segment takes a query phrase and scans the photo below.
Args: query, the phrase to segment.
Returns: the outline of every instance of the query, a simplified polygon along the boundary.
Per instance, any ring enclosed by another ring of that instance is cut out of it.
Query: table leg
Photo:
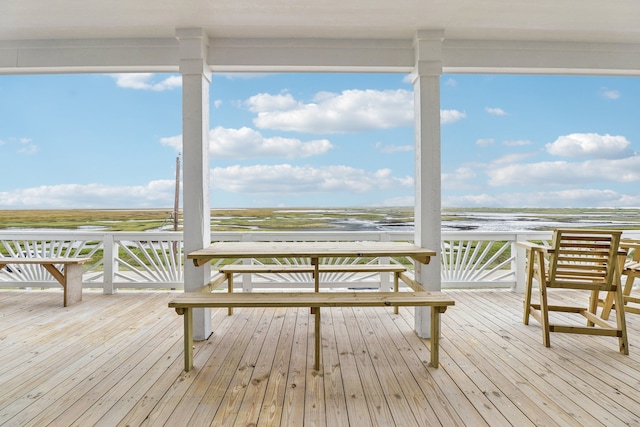
[[[320,326],[321,322],[320,307],[315,307],[315,338],[314,336],[315,344],[315,356],[314,354],[315,360],[314,369],[319,372],[320,368],[321,346]]]

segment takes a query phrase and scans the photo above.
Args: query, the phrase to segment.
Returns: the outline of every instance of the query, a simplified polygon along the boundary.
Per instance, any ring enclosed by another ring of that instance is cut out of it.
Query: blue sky
[[[236,207],[290,207],[413,206],[413,93],[406,74],[214,74],[211,86],[211,208]],[[442,207],[640,207],[640,79],[626,77],[476,75],[445,75],[441,76]],[[176,74],[0,75],[0,154],[3,178],[0,182],[0,209],[141,208],[169,208],[173,206],[176,156],[181,152],[181,78]]]

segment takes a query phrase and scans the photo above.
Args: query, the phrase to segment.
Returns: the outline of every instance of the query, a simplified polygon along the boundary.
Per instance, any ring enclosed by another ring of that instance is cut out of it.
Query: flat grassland
[[[367,208],[273,208],[211,209],[211,231],[319,231],[393,230],[410,230],[413,225],[413,207],[393,207]],[[0,230],[31,229],[124,231],[135,232],[157,230],[173,231],[173,217],[171,209],[72,209],[68,210],[0,210]],[[601,228],[640,229],[640,209],[595,208],[591,209],[537,209],[447,208],[442,211],[443,229],[473,230],[488,222],[500,223],[505,218],[516,224],[523,223],[523,228],[544,230],[565,224],[569,226],[577,225],[585,227],[591,225]],[[182,230],[182,218],[180,214],[178,230]]]

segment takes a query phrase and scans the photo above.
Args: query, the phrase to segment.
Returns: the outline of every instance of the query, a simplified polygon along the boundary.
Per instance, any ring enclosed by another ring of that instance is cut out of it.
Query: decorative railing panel
[[[184,254],[181,232],[128,233],[31,231],[0,231],[0,257],[91,257],[92,261],[84,265],[84,287],[103,288],[105,294],[114,292],[119,288],[182,288],[184,280]],[[442,288],[502,287],[521,290],[524,282],[525,260],[524,250],[516,247],[515,242],[524,240],[547,241],[552,237],[550,232],[491,232],[443,232],[440,257],[432,261],[440,261]],[[275,233],[253,232],[245,233],[230,232],[226,233],[212,233],[211,241],[413,241],[413,232],[305,232]],[[0,273],[0,287],[10,288],[23,287],[55,287],[59,286],[53,277],[39,265],[6,266]],[[391,276],[365,273],[322,273],[321,282],[325,287],[372,287],[387,290],[391,285]],[[245,289],[257,287],[297,287],[310,286],[313,282],[311,274],[241,275],[236,282]],[[401,263],[411,270],[414,263],[409,259],[355,259],[327,258],[320,261],[324,263]],[[241,262],[284,263],[310,263],[303,259],[273,259],[269,260],[245,260]],[[624,237],[640,238],[640,231],[626,231]],[[217,261],[211,265],[213,270],[225,261]]]
[[[27,232],[15,233],[4,233],[0,234],[0,257],[31,257],[70,258],[91,257],[93,261],[84,265],[84,280],[88,281],[101,274],[103,259],[102,255],[103,249],[103,240],[101,235],[89,233]],[[22,264],[15,266],[6,266],[0,273],[0,286],[4,287],[11,286],[20,286],[55,287],[59,286],[55,278],[42,266],[35,264]]]

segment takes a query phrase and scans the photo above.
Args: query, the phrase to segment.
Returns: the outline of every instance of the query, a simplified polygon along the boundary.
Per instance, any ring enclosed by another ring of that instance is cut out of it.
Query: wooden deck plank
[[[152,411],[147,408],[147,414],[141,422],[140,426],[166,425],[172,416],[184,416],[190,418],[214,381],[221,379],[217,373],[226,366],[223,363],[239,335],[234,335],[227,333],[231,330],[243,331],[250,320],[249,316],[240,313],[235,316],[227,316],[225,309],[212,310],[212,323],[213,331],[212,335],[208,340],[195,343],[194,360],[194,369],[189,372],[184,372],[182,367],[180,375],[169,386]],[[182,322],[178,328],[182,331]],[[178,352],[181,357],[182,352]]]
[[[381,426],[394,425],[393,417],[390,409],[385,400],[384,393],[376,375],[376,371],[358,325],[355,317],[354,310],[343,310],[343,315],[350,342],[356,362],[356,368],[363,386],[367,406],[372,419],[372,426]]]
[[[238,334],[232,332],[218,335],[214,333],[212,344],[216,348],[225,349],[224,353],[213,353],[211,358],[206,363],[207,372],[203,372],[197,376],[197,381],[194,382],[167,421],[165,425],[178,425],[188,420],[193,425],[201,425],[211,421],[221,407],[223,399],[237,370],[242,366],[242,358],[245,350],[264,314],[264,310],[255,310],[253,314],[248,310],[241,315],[246,321]],[[200,342],[201,347],[207,345]],[[235,313],[233,318],[241,313]]]
[[[542,371],[542,375],[550,370],[557,369],[557,378],[558,386],[569,399],[573,399],[591,414],[603,420],[610,420],[613,411],[627,412],[627,408],[638,407],[637,399],[626,400],[638,394],[633,392],[628,396],[623,393],[618,396],[618,392],[627,388],[622,381],[612,382],[611,372],[615,372],[615,365],[624,363],[626,357],[618,352],[615,341],[610,338],[561,334],[555,334],[554,339],[561,341],[554,346],[552,354],[541,344],[541,339],[538,334],[538,343],[534,348],[538,351],[533,361],[545,361]],[[572,375],[566,375],[562,367],[566,360],[576,361],[576,369]],[[540,334],[540,327],[533,322],[531,326],[522,329],[534,328]],[[576,393],[567,393],[567,387],[573,387]],[[632,421],[635,417],[632,413],[627,420]],[[584,396],[585,392],[591,401],[585,401]],[[603,393],[608,389],[610,393]],[[631,391],[632,387],[625,390]]]
[[[482,378],[474,376],[479,385],[510,422],[515,422],[519,425],[552,425],[559,420],[551,416],[545,411],[546,407],[554,404],[553,400],[535,391],[531,386],[530,382],[523,381],[518,372],[510,367],[508,362],[499,366],[486,363],[483,373],[490,382],[491,388],[487,388],[487,382]],[[478,365],[478,361],[495,360],[498,356],[491,350],[492,346],[485,345],[487,338],[484,333],[487,327],[479,322],[471,322],[467,319],[460,319],[456,316],[451,316],[450,322],[451,328],[446,328],[446,334],[458,334],[464,329],[464,335],[468,337],[470,346],[475,350],[471,352],[467,352],[467,356],[473,365]],[[500,343],[494,346],[501,349]],[[564,422],[575,422],[569,419]],[[491,309],[486,311],[491,313]]]
[[[449,375],[443,376],[437,372],[432,372],[432,376],[441,390],[449,392],[448,386],[449,380],[448,376],[453,384],[453,393],[448,395],[449,405],[463,405],[461,410],[456,410],[456,416],[465,420],[465,425],[475,425],[508,426],[512,425],[506,417],[502,414],[478,385],[472,379],[468,373],[475,371],[481,373],[484,366],[475,366],[470,363],[465,353],[470,350],[466,342],[462,350],[455,346],[441,348],[441,352],[447,355],[440,358],[445,362],[445,369]],[[424,366],[428,363],[429,357],[426,353],[426,343],[417,337],[409,338],[412,348]],[[399,314],[405,317],[407,331],[412,329],[413,314],[406,310],[401,310]],[[440,342],[448,342],[453,337],[447,337]],[[465,418],[471,418],[473,422],[468,422]]]
[[[95,363],[106,363],[112,355],[118,353],[105,344],[104,336],[99,332],[101,328],[117,325],[123,319],[116,315],[111,321],[102,323],[94,322],[75,322],[76,335],[83,338],[83,345],[69,346],[63,347],[59,344],[55,344],[46,351],[40,351],[38,355],[23,365],[15,369],[9,374],[3,374],[3,386],[0,390],[9,391],[9,395],[3,395],[2,399],[10,399],[16,396],[33,396],[38,399],[43,398],[47,399],[51,398],[58,403],[59,394],[68,390],[64,387],[68,384],[71,388],[78,382],[82,381],[83,375],[95,377]],[[130,337],[136,330],[127,328],[125,332],[130,332],[125,337],[121,334],[105,342],[115,345],[121,340],[132,338],[136,339],[145,338],[140,334],[136,337]],[[32,403],[32,399],[27,399],[22,402],[25,410]],[[74,328],[73,322],[68,322],[67,328]],[[68,382],[69,377],[73,377],[73,382]],[[149,320],[145,317],[142,321]],[[59,321],[56,325],[64,322]],[[95,313],[100,316],[100,312]],[[20,407],[16,405],[14,409]]]
[[[377,423],[393,426],[531,425],[536,423],[561,426],[640,425],[640,351],[636,351],[640,333],[640,316],[627,314],[631,354],[620,355],[614,338],[552,334],[552,348],[543,347],[539,325],[533,320],[529,326],[522,325],[522,295],[502,290],[447,291],[457,302],[442,317],[440,369],[428,367],[430,341],[421,339],[413,332],[413,308],[401,308],[399,316],[384,308],[322,308],[322,370],[313,371],[313,341],[314,319],[306,308],[240,309],[228,317],[225,309],[211,310],[215,333],[209,340],[195,343],[194,370],[186,374],[182,368],[182,318],[165,306],[175,292],[124,292],[109,296],[86,289],[82,304],[60,308],[58,291],[1,290],[0,295],[0,357],[10,368],[0,365],[0,424],[4,426],[53,426],[64,425],[103,426],[210,425],[220,422],[265,426],[305,425],[369,427]]]
[[[275,427],[280,425],[284,403],[284,399],[289,371],[289,366],[297,318],[297,312],[292,310],[286,310],[286,312],[279,338],[276,344],[276,351],[274,357],[274,361],[266,388],[261,410],[258,419],[257,426],[264,427]]]
[[[459,323],[458,316],[454,316],[452,321],[458,322],[457,328],[466,328],[469,322],[491,326],[495,324],[495,329],[502,332],[499,336],[486,330],[482,331],[482,340],[488,350],[494,347],[500,351],[485,352],[487,358],[500,359],[503,370],[507,367],[512,370],[513,380],[526,395],[536,400],[536,407],[529,409],[535,412],[541,410],[546,412],[556,420],[563,420],[568,424],[579,422],[583,425],[602,425],[598,420],[573,401],[565,399],[562,389],[567,387],[567,383],[554,376],[548,375],[550,367],[548,363],[539,363],[546,360],[545,355],[530,347],[525,346],[520,329],[508,328],[503,323],[490,318],[491,310],[487,310],[483,313],[475,313],[466,317],[464,326]],[[517,370],[510,366],[515,357],[516,361],[521,359],[529,362],[524,365],[517,363]],[[491,307],[491,304],[487,303],[487,308]]]
[[[156,327],[156,322],[161,327],[169,327],[173,322],[160,314],[155,303],[150,310],[153,315],[144,318],[146,322],[133,322],[127,318],[125,309],[122,314],[124,319],[129,326],[126,330],[133,330],[141,338],[134,338],[141,341],[140,345],[133,349],[131,346],[121,347],[110,360],[105,363],[97,376],[90,377],[87,382],[87,387],[81,398],[65,409],[53,422],[58,425],[96,425],[103,416],[112,410],[113,405],[141,380],[148,371],[147,366],[153,366],[157,369],[158,354],[163,355],[173,343],[164,337],[154,334],[147,338],[145,334],[149,327]],[[108,416],[118,419],[123,417],[127,413],[118,414],[115,410],[113,415]]]
[[[573,419],[580,411],[574,412],[567,409],[573,406],[571,402],[579,406],[591,416],[601,421],[606,425],[615,424],[621,420],[632,423],[638,416],[629,412],[628,408],[640,407],[633,389],[624,383],[621,378],[615,382],[611,375],[615,370],[614,365],[622,364],[627,356],[621,355],[617,350],[616,340],[609,337],[580,336],[567,334],[554,334],[552,342],[559,341],[553,348],[553,352],[542,345],[539,326],[535,321],[528,326],[510,328],[509,331],[529,330],[534,329],[537,335],[538,343],[532,347],[527,347],[522,356],[531,358],[531,363],[526,366],[531,367],[543,361],[539,367],[536,374],[544,378],[550,377],[548,372],[554,372],[558,374],[551,377],[553,384],[557,389],[556,402],[560,402]],[[562,367],[567,359],[576,361],[576,369],[573,374],[567,376]],[[501,323],[495,326],[501,328],[514,325]],[[502,321],[499,319],[486,319],[493,323]],[[576,393],[567,393],[567,388],[573,388]],[[484,302],[488,305],[494,304],[484,297]],[[552,411],[553,416],[558,419],[558,411]],[[519,349],[511,347],[510,351],[516,353]],[[623,389],[630,394],[620,393]],[[546,386],[542,393],[548,393]]]
[[[219,408],[212,421],[212,425],[230,426],[235,424],[235,421],[239,415],[240,408],[257,365],[259,356],[273,319],[274,310],[265,310],[259,323],[255,329],[246,346],[239,364],[226,391],[222,397]],[[194,422],[194,426],[203,424]]]
[[[297,308],[295,310],[297,317],[289,362],[289,372],[285,389],[282,416],[280,425],[284,426],[302,424],[304,417],[304,405],[306,390],[306,386],[307,354],[313,341],[313,337],[309,337],[310,319],[311,317],[308,308]]]
[[[334,322],[334,329],[339,357],[340,366],[343,374],[343,382],[349,421],[351,425],[373,425],[366,401],[364,386],[359,375],[357,370],[356,359],[349,337],[342,309],[337,308],[332,310]]]
[[[271,312],[273,316],[263,341],[252,373],[245,387],[246,389],[243,398],[239,407],[234,425],[240,426],[257,425],[258,420],[262,409],[269,381],[275,361],[275,357],[277,353],[277,345],[280,340],[280,336],[283,329],[286,309],[277,309]],[[252,344],[257,345],[257,340],[252,340]]]
[[[398,315],[391,316],[380,311],[380,310],[369,310],[365,320],[369,323],[368,333],[370,337],[375,334],[378,339],[377,346],[387,360],[389,371],[380,377],[383,382],[385,375],[393,376],[401,389],[399,393],[407,403],[408,409],[413,415],[417,424],[421,426],[439,426],[438,415],[431,405],[428,398],[418,384],[419,379],[414,376],[402,355],[395,346],[388,344],[394,341],[393,336],[398,336],[398,330],[395,326],[396,321],[402,321]],[[424,367],[420,366],[421,373],[427,372]],[[406,342],[402,344],[407,349]]]
[[[416,418],[409,403],[412,399],[405,396],[401,385],[396,376],[396,373],[400,373],[402,368],[389,359],[378,339],[378,334],[384,330],[374,330],[367,319],[371,316],[375,316],[374,310],[360,308],[354,310],[354,318],[358,323],[361,336],[366,337],[363,341],[375,372],[382,393],[380,394],[386,398],[386,406],[388,406],[395,424],[398,425],[431,425],[430,421],[426,420],[419,423]],[[436,421],[436,417],[432,414],[429,420]],[[384,342],[388,342],[388,337],[382,336]],[[423,409],[416,405],[415,410]],[[411,381],[411,377],[407,377],[407,382]],[[393,355],[397,355],[396,351]]]
[[[334,327],[334,313],[336,309],[328,309],[323,311],[322,317],[323,321],[322,330],[324,331],[322,351],[322,359],[326,415],[327,426],[344,427],[349,427],[349,422],[345,391],[343,383],[343,371],[340,362],[336,337],[336,331]]]

